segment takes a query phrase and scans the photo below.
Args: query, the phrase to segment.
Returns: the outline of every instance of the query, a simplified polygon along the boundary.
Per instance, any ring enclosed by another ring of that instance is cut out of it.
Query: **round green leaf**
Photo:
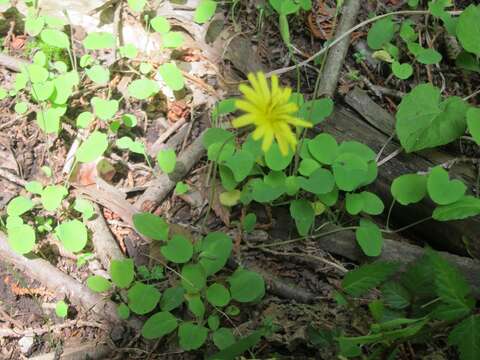
[[[257,221],[257,217],[255,213],[249,213],[243,218],[242,227],[243,225],[243,230],[248,233],[252,232],[254,229]]]
[[[159,87],[156,81],[149,79],[138,79],[130,83],[128,87],[128,91],[131,96],[139,100],[144,100],[154,95],[159,91]]]
[[[58,30],[54,29],[45,29],[41,32],[40,36],[41,40],[47,44],[53,47],[63,48],[64,49],[68,49],[70,46],[70,42],[68,36],[64,33]]]
[[[267,166],[272,170],[277,171],[283,170],[291,163],[294,153],[290,150],[289,152],[285,157],[280,151],[279,145],[275,142],[265,154],[265,161]]]
[[[255,301],[263,297],[265,293],[265,286],[264,279],[259,274],[255,272],[242,269],[238,269],[227,279],[230,284],[230,292],[233,299],[239,302],[250,302]]]
[[[60,129],[60,123],[61,113],[58,108],[50,108],[45,111],[37,111],[36,116],[36,121],[38,126],[42,130],[47,134],[57,134]]]
[[[395,76],[400,79],[404,80],[409,78],[413,73],[413,69],[411,65],[407,63],[402,64],[396,61],[395,60],[392,64],[392,71]]]
[[[170,313],[166,311],[162,311],[155,314],[150,317],[144,324],[141,331],[142,336],[147,339],[157,339],[169,334],[175,330],[178,326],[178,322],[175,316]]]
[[[167,149],[163,150],[160,150],[158,154],[157,155],[157,162],[160,168],[163,172],[167,174],[171,173],[175,169],[176,161],[176,154],[174,150],[172,149]]]
[[[222,192],[219,196],[219,199],[220,203],[224,206],[230,207],[234,206],[238,204],[241,196],[241,192],[239,190],[235,189],[231,191]]]
[[[44,27],[45,23],[45,19],[43,16],[39,16],[35,18],[31,17],[28,17],[25,22],[25,30],[29,35],[33,37],[37,36],[41,32]]]
[[[215,345],[218,349],[222,350],[234,344],[236,341],[231,329],[225,328],[220,328],[214,332],[212,336],[213,337],[213,341]]]
[[[169,32],[171,27],[170,24],[166,18],[162,16],[156,16],[156,17],[150,20],[150,24],[155,31],[159,33],[164,34]]]
[[[319,99],[313,100],[308,101],[301,105],[298,113],[299,117],[311,122],[315,125],[320,123],[332,114],[334,108],[334,104],[332,100],[328,98],[323,99]]]
[[[322,166],[315,160],[306,158],[308,159],[305,159],[301,160],[298,170],[301,175],[305,176],[309,176],[316,170]]]
[[[30,80],[32,83],[36,83],[45,82],[48,78],[49,74],[47,70],[42,66],[36,64],[32,64],[27,66],[27,70]]]
[[[76,219],[61,223],[56,229],[56,234],[59,239],[62,243],[64,247],[68,250],[72,252],[76,252],[80,251],[84,248],[86,244],[88,239],[88,235],[86,227],[83,223]]]
[[[290,203],[290,214],[295,220],[296,225],[298,233],[302,236],[307,235],[310,229],[313,224],[315,216],[314,210],[310,202],[302,199],[294,200]]]
[[[154,215],[150,213],[138,213],[133,216],[133,223],[136,230],[143,235],[154,240],[167,240],[168,236],[168,232],[169,228],[167,223],[160,217]]]
[[[351,193],[347,193],[346,195],[345,202],[346,209],[349,214],[353,215],[357,215],[363,210],[364,206],[364,199],[362,195],[362,194]]]
[[[58,317],[64,318],[67,316],[68,310],[68,306],[62,299],[61,301],[57,302],[55,308],[55,312]]]
[[[212,0],[201,0],[196,9],[194,15],[194,21],[200,24],[207,23],[205,22],[209,21],[214,14],[217,6],[217,2]]]
[[[108,280],[103,277],[98,275],[93,275],[95,276],[90,276],[87,280],[87,285],[92,291],[97,292],[104,292],[108,291],[111,287],[112,286],[110,282]]]
[[[132,59],[136,58],[138,54],[138,49],[132,44],[127,44],[119,48],[120,55],[127,58]]]
[[[368,46],[372,49],[376,50],[380,49],[385,45],[389,43],[393,38],[395,30],[394,24],[391,18],[385,18],[375,22],[369,31],[367,36],[367,40]]]
[[[117,100],[108,100],[102,99],[98,97],[93,97],[91,103],[95,113],[100,119],[105,121],[111,119],[115,115],[118,110],[119,104]]]
[[[465,50],[474,54],[480,57],[480,44],[478,40],[478,35],[480,32],[480,25],[478,20],[480,17],[480,8],[472,3],[460,14],[456,28],[456,34],[462,46]]]
[[[40,195],[43,189],[43,187],[41,183],[37,181],[30,181],[25,185],[25,189],[29,192],[33,194],[38,194]],[[7,214],[8,212],[8,207],[7,209]]]
[[[383,244],[383,238],[380,230],[377,225],[372,222],[368,220],[360,219],[360,226],[355,233],[357,241],[361,248],[364,253],[368,256],[380,256]]]
[[[128,4],[133,11],[135,12],[139,12],[143,11],[143,9],[147,1],[148,0],[128,0]]]
[[[367,191],[363,191],[361,195],[363,199],[363,212],[364,212],[370,215],[379,215],[383,212],[384,208],[384,205],[382,201],[376,194]]]
[[[177,308],[184,302],[184,298],[185,290],[181,287],[171,287],[164,291],[160,301],[160,308],[164,311],[169,311],[173,310]]]
[[[407,205],[419,202],[424,198],[427,192],[427,180],[426,176],[415,174],[407,174],[396,178],[393,182],[391,186],[391,191],[392,195],[396,201],[403,205]]]
[[[159,291],[152,285],[147,285],[140,282],[136,282],[128,291],[127,295],[129,308],[135,313],[139,315],[143,315],[153,310],[156,306],[159,300],[161,295]]]
[[[416,54],[415,55],[417,61],[423,64],[427,65],[438,64],[442,59],[442,55],[434,49],[429,48],[427,49],[422,49]]]
[[[245,150],[241,150],[236,152],[235,154],[227,159],[224,165],[228,167],[232,172],[236,182],[240,182],[244,180],[250,173],[255,163],[255,159],[251,153]]]
[[[322,194],[326,194],[332,191],[335,185],[335,179],[330,171],[322,168],[318,168],[318,169],[314,171],[308,179],[302,178],[300,176],[298,180],[300,185],[303,189],[307,191],[318,195]]]
[[[79,114],[76,120],[76,123],[77,127],[82,128],[87,128],[94,119],[94,117],[93,113],[87,111]]]
[[[345,191],[353,191],[367,178],[368,170],[367,163],[359,156],[350,153],[346,153],[339,156],[332,165],[333,174],[338,188]]]
[[[86,49],[91,50],[97,50],[101,49],[114,48],[116,40],[113,34],[109,32],[94,32],[87,35],[87,37],[83,40],[83,44]]]
[[[447,205],[453,203],[457,201],[463,197],[466,191],[466,186],[462,181],[458,180],[449,180],[448,172],[441,167],[437,166],[431,170],[428,176],[427,183],[427,187],[428,193],[432,200],[436,203],[440,205]]]
[[[33,202],[29,199],[23,196],[17,196],[10,201],[7,207],[7,214],[10,216],[19,216],[27,212],[33,208],[34,206]]]
[[[55,89],[55,85],[53,81],[47,81],[43,82],[35,83],[32,86],[32,97],[35,101],[40,102],[44,101],[50,98],[53,93]]]
[[[167,63],[161,65],[158,70],[159,73],[163,80],[167,85],[170,88],[174,91],[180,91],[184,86],[184,78],[182,72],[178,68],[175,63]]]
[[[210,329],[214,331],[218,329],[220,325],[220,319],[218,315],[217,314],[213,314],[208,317],[207,322]]]
[[[174,190],[175,194],[180,195],[187,193],[189,190],[189,186],[183,182],[177,182],[177,183]]]
[[[163,47],[168,48],[176,48],[182,45],[184,41],[184,38],[181,32],[170,31],[164,34],[163,35]]]
[[[28,103],[26,102],[19,102],[15,105],[14,109],[16,113],[21,115],[26,113],[28,110]]]
[[[109,271],[112,281],[117,287],[122,288],[128,288],[133,280],[134,276],[134,266],[133,259],[128,259],[118,260],[112,259],[110,263],[110,267]]]
[[[473,138],[477,144],[478,145],[480,145],[480,110],[479,108],[475,108],[471,107],[467,112],[467,121],[468,129]]]
[[[206,283],[206,274],[204,268],[199,264],[188,264],[183,267],[181,273],[181,283],[183,288],[189,293],[197,293],[205,287]]]
[[[212,305],[218,307],[223,307],[227,305],[230,301],[230,294],[228,290],[222,285],[218,283],[214,283],[207,288],[206,295],[207,301]]]
[[[208,329],[202,326],[193,324],[192,322],[185,322],[180,325],[178,331],[179,343],[181,348],[186,351],[194,350],[199,348],[203,345],[207,338],[208,334]]]
[[[49,185],[43,189],[41,196],[41,201],[44,208],[48,211],[55,211],[60,205],[64,197],[68,194],[68,190],[64,186],[58,185]]]
[[[167,243],[167,245],[161,247],[161,252],[166,259],[175,263],[184,263],[188,262],[191,258],[193,254],[193,246],[190,240],[185,237],[181,235],[174,235]]]
[[[118,305],[117,309],[117,313],[120,319],[127,320],[130,316],[130,310],[126,304],[122,303]]]
[[[107,135],[101,132],[95,131],[80,145],[77,151],[76,156],[78,162],[85,163],[91,162],[103,155],[108,146]]]
[[[233,246],[231,238],[222,232],[212,232],[202,239],[200,257],[199,263],[203,268],[207,276],[213,275],[224,267],[230,256]]]
[[[25,224],[22,224],[10,227],[9,227],[7,232],[8,234],[8,242],[14,251],[22,255],[28,253],[32,251],[35,245],[36,240],[35,231],[30,225]]]
[[[108,83],[110,78],[110,71],[102,66],[98,65],[95,65],[90,68],[85,70],[86,73],[90,80],[99,85],[103,85]]]
[[[337,157],[338,147],[337,142],[334,137],[328,134],[324,133],[318,135],[313,139],[307,143],[309,152],[315,159],[324,164],[331,165]]]

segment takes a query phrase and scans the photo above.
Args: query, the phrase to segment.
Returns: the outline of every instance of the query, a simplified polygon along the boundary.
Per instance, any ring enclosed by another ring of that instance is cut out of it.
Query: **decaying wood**
[[[342,106],[337,106],[332,116],[320,125],[322,130],[336,137],[338,141],[351,140],[359,141],[367,145],[377,152],[383,148],[383,157],[399,150],[400,146],[395,140],[389,141],[394,128],[394,119],[374,102],[363,97],[355,102],[351,99],[355,93],[351,93],[345,100],[364,115],[364,119]],[[418,226],[411,228],[410,232],[420,239],[429,243],[436,248],[463,255],[469,254],[480,259],[480,220],[478,216],[460,221],[439,222],[434,220],[427,221]],[[401,153],[387,161],[379,168],[378,177],[369,188],[382,198],[387,208],[393,200],[390,190],[391,184],[395,178],[401,175],[426,171],[435,166],[452,160],[453,156],[438,150],[430,150],[411,154]],[[399,226],[403,226],[411,224],[418,220],[430,217],[435,206],[430,200],[426,199],[422,202],[406,207],[396,204],[393,209],[392,214],[393,223]],[[464,164],[457,163],[450,170],[450,176],[461,178],[469,185],[475,184],[475,175],[472,169]]]
[[[104,299],[101,295],[94,293],[84,285],[64,273],[45,260],[38,258],[31,259],[16,253],[11,249],[4,234],[0,233],[0,256],[2,260],[14,266],[31,278],[42,283],[45,287],[51,291],[66,297],[74,304],[78,306],[98,319],[104,320],[120,327],[121,321],[118,317],[115,304],[108,300]],[[127,321],[129,325],[138,329],[141,324],[135,319]]]
[[[97,255],[105,269],[109,269],[111,259],[112,260],[119,260],[124,259],[123,253],[109,229],[98,205],[94,204],[95,213],[95,217],[87,222],[88,227],[92,233],[92,242],[94,246],[96,255]]]
[[[112,358],[112,351],[114,351],[111,347],[105,344],[92,342],[73,347],[68,347],[64,348],[60,355],[55,352],[39,355],[34,357],[30,357],[31,360],[92,360],[99,359]]]
[[[0,66],[3,66],[10,70],[17,72],[20,72],[23,66],[29,65],[29,62],[24,60],[20,59],[1,53],[0,54]]]
[[[341,231],[330,235],[319,238],[317,241],[320,248],[334,254],[342,256],[356,262],[361,262],[367,259],[358,245],[353,231]],[[425,249],[415,245],[400,241],[388,239],[384,239],[384,244],[381,255],[376,259],[388,261],[393,261],[400,262],[405,265],[414,261],[424,255]],[[451,254],[447,252],[440,252],[440,255],[460,270],[470,285],[476,298],[480,298],[480,262],[472,259]],[[333,227],[323,229],[325,233],[336,228]]]
[[[184,178],[196,163],[204,156],[205,152],[202,142],[204,131],[194,141],[191,145],[182,152],[177,160],[175,171],[171,175],[162,174],[152,182],[151,186],[141,195],[135,203],[136,208],[142,211],[149,211],[159,205],[174,188],[177,182]]]
[[[321,78],[318,95],[323,96],[332,97],[337,89],[337,85],[341,69],[350,44],[350,36],[347,36],[340,41],[337,45],[329,50]],[[334,37],[338,38],[354,26],[362,2],[357,0],[346,0],[342,8],[342,15]]]

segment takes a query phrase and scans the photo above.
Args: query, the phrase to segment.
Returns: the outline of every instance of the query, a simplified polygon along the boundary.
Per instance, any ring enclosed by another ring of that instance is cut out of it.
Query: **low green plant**
[[[330,331],[312,330],[310,336],[312,340],[321,337],[324,341],[323,345],[335,346],[342,357],[355,358],[365,355],[370,359],[394,358],[402,345],[407,342],[421,342],[428,338],[442,336],[446,338],[449,345],[457,348],[461,360],[480,358],[480,319],[470,287],[459,271],[437,252],[427,249],[424,256],[409,265],[403,272],[399,272],[400,264],[391,262],[379,261],[359,267],[346,275],[341,284],[341,291],[337,296],[338,301],[350,311],[357,312],[357,307],[365,305],[364,298],[377,289],[379,296],[367,303],[371,318],[368,334],[359,336],[350,336],[341,330]]]
[[[266,292],[263,278],[257,273],[241,268],[227,276],[222,271],[230,256],[232,249],[232,240],[222,232],[213,232],[196,241],[179,234],[170,234],[169,225],[161,218],[149,213],[140,213],[133,216],[134,228],[143,235],[160,244],[160,253],[163,259],[152,259],[161,263],[150,270],[144,266],[135,272],[133,259],[113,260],[109,270],[111,281],[96,275],[88,277],[87,284],[95,292],[106,292],[115,287],[115,297],[119,303],[118,308],[119,316],[126,319],[131,313],[149,316],[140,331],[145,339],[159,339],[177,330],[180,347],[186,351],[199,349],[210,336],[214,344],[220,350],[239,345],[233,330],[227,326],[231,323],[230,317],[239,315],[240,310],[239,305],[260,301]],[[165,285],[162,293],[152,281]],[[181,308],[187,308],[189,314],[182,316]],[[166,273],[173,276],[166,277]]]

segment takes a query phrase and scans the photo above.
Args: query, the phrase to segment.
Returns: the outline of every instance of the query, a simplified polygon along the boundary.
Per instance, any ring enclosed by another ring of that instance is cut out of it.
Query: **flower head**
[[[289,101],[292,91],[289,87],[283,88],[279,86],[278,76],[272,75],[270,87],[264,73],[259,72],[256,75],[251,73],[248,76],[251,86],[244,84],[240,85],[239,90],[243,93],[244,97],[235,103],[237,108],[246,112],[243,115],[233,120],[233,126],[237,128],[252,125],[256,127],[252,135],[254,140],[262,139],[262,151],[267,152],[275,139],[283,156],[287,155],[290,149],[295,150],[297,142],[296,134],[292,131],[292,126],[311,127],[311,123],[293,116],[298,110],[298,105]]]

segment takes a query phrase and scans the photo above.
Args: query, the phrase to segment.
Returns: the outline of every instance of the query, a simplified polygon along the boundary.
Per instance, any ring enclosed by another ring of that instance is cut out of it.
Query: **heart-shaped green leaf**
[[[144,100],[154,95],[159,91],[159,87],[156,81],[150,79],[141,79],[135,80],[129,84],[128,89],[128,93],[133,97],[139,100]]]
[[[323,99],[319,99],[308,101],[301,105],[298,113],[299,117],[311,122],[315,125],[318,124],[327,118],[333,112],[334,106],[333,101],[328,98]]]
[[[99,85],[102,85],[107,84],[110,78],[110,73],[108,69],[104,67],[99,65],[95,65],[85,71],[90,80]]]
[[[103,292],[107,291],[111,288],[112,284],[106,279],[104,277],[97,275],[93,275],[95,276],[90,276],[87,280],[87,285],[92,291],[97,292]]]
[[[413,73],[413,69],[411,65],[407,63],[402,64],[395,60],[392,64],[392,71],[395,76],[400,79],[404,80],[409,78]]]
[[[355,235],[358,243],[362,249],[363,252],[368,256],[380,256],[383,244],[383,238],[381,233],[377,225],[372,222],[368,220],[360,219],[360,227],[356,231]]]
[[[448,172],[441,167],[437,166],[431,170],[428,176],[427,183],[427,187],[428,193],[432,200],[436,203],[440,205],[447,205],[453,203],[457,201],[463,197],[466,191],[466,186],[462,181],[458,180],[449,180]]]
[[[128,288],[133,280],[135,275],[134,268],[134,264],[132,259],[128,259],[118,260],[112,259],[110,265],[109,272],[112,280],[115,285],[120,288]]]
[[[167,243],[167,245],[161,247],[161,253],[166,259],[175,263],[184,263],[188,262],[191,258],[193,254],[193,246],[190,240],[185,237],[181,235],[174,235]]]
[[[36,240],[35,231],[30,225],[24,224],[17,224],[19,225],[9,227],[7,232],[8,236],[8,242],[14,251],[22,255],[28,253],[32,251],[35,245]]]
[[[87,35],[87,37],[83,40],[83,44],[86,49],[91,50],[96,50],[103,49],[114,48],[116,40],[113,34],[109,32],[94,32]]]
[[[423,84],[417,86],[407,95],[402,100],[398,108],[396,116],[396,131],[402,145],[407,152],[411,152],[446,144],[463,135],[466,129],[466,121],[465,117],[468,105],[458,97],[450,97],[446,100],[440,103],[440,90],[429,84]]]
[[[424,198],[427,192],[427,177],[422,175],[414,174],[407,174],[396,178],[393,182],[391,186],[391,191],[392,195],[396,201],[403,205],[407,205],[419,202]]]
[[[40,36],[42,41],[51,46],[60,48],[67,49],[70,47],[70,42],[68,36],[64,33],[58,30],[54,29],[45,29],[41,32]]]
[[[215,13],[216,8],[217,6],[217,2],[212,0],[201,0],[196,9],[194,15],[194,21],[200,24],[202,24],[210,20],[210,19]]]
[[[302,236],[306,236],[310,230],[310,229],[313,224],[315,217],[314,209],[309,201],[305,200],[302,200],[293,200],[290,204],[290,212],[291,216],[295,219],[296,226],[298,233]]]
[[[180,91],[184,86],[184,80],[182,72],[178,68],[175,63],[167,63],[161,65],[158,70],[160,75],[169,88],[170,88],[174,91]]]
[[[29,199],[23,196],[17,196],[10,201],[7,207],[7,214],[10,216],[18,216],[22,215],[32,209],[34,206],[33,202]]]
[[[169,22],[165,17],[161,16],[157,16],[150,20],[150,24],[155,31],[159,33],[164,34],[169,32],[171,27]]]
[[[157,155],[157,162],[160,168],[163,172],[168,174],[174,171],[176,164],[176,154],[174,150],[172,149],[166,149],[164,150],[160,150],[158,154]]]
[[[233,299],[239,302],[243,303],[248,302],[252,302],[260,299],[264,296],[265,292],[265,284],[264,280],[261,275],[255,272],[239,268],[227,279],[230,285],[230,292]]]
[[[108,100],[102,99],[98,97],[93,97],[91,101],[94,111],[97,117],[105,121],[111,119],[115,115],[118,110],[119,104],[117,100]]]
[[[127,292],[128,304],[129,307],[135,314],[142,315],[146,314],[154,309],[158,303],[161,295],[159,291],[152,285],[147,285],[140,282],[136,282]]]
[[[216,307],[223,307],[227,305],[230,301],[230,294],[228,290],[223,285],[218,283],[214,283],[208,287],[206,291],[206,295],[207,301],[211,304]]]
[[[92,162],[98,158],[103,155],[108,146],[107,135],[101,132],[95,131],[80,145],[77,151],[76,155],[77,161],[84,163]]]
[[[68,190],[64,186],[58,185],[49,185],[43,189],[41,196],[41,201],[44,208],[48,211],[54,211],[60,206],[63,199],[68,194]]]
[[[317,160],[323,164],[330,165],[333,163],[337,156],[338,150],[338,146],[337,142],[334,137],[328,134],[324,133],[318,135],[310,141],[308,143],[308,149],[311,155]]]
[[[75,220],[66,221],[62,223],[56,228],[55,233],[66,249],[72,252],[78,252],[82,250],[85,246],[88,240],[88,236],[86,227],[83,223],[78,220],[74,219]]]
[[[138,213],[133,216],[133,223],[136,230],[143,235],[154,240],[167,240],[168,236],[169,227],[163,218],[154,215],[150,213]]]
[[[143,325],[141,332],[142,336],[147,339],[155,339],[160,338],[171,333],[177,328],[178,324],[177,318],[167,311],[163,311],[155,314],[150,317]]]

